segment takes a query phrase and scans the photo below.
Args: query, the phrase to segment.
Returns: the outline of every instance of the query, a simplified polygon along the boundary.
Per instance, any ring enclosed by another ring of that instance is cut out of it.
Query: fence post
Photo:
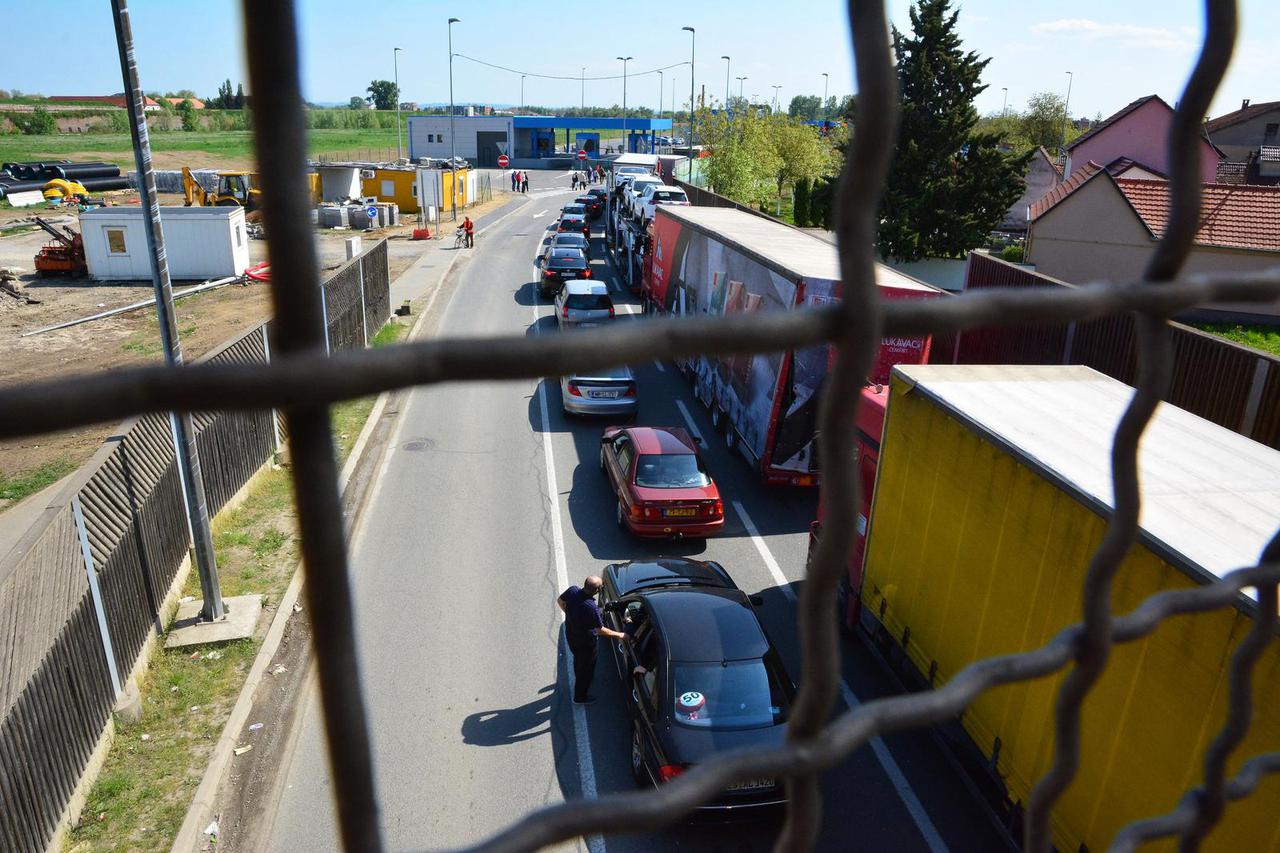
[[[1076,332],[1077,324],[1073,322],[1068,325],[1065,336],[1062,360],[1062,364],[1066,365],[1072,363],[1071,359],[1073,352],[1074,339]]]
[[[1257,416],[1270,367],[1270,363],[1267,359],[1260,357],[1256,361],[1255,369],[1239,431],[1244,436],[1252,438]]]
[[[278,412],[273,408],[270,413],[273,430],[274,444],[274,448],[277,453],[281,450],[281,438],[280,434]],[[270,364],[271,358],[268,328],[268,323],[263,323],[260,328],[262,334],[265,363]]]
[[[363,337],[363,344],[366,349],[369,346],[366,309],[365,280],[363,268],[364,266],[364,257],[359,255],[356,259],[359,276],[361,318]]]
[[[91,598],[93,603],[100,636],[102,643],[115,696],[119,697],[122,691],[122,687],[115,659],[113,645],[106,620],[104,604],[96,573],[79,495],[74,495],[71,502],[75,524],[84,562]]]
[[[327,295],[324,283],[320,284],[322,308],[322,315],[325,333],[326,356],[331,355],[330,332],[329,319],[327,311]]]

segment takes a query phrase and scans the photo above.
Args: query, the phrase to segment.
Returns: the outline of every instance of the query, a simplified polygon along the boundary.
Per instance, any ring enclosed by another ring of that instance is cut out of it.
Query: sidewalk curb
[[[172,853],[194,853],[199,850],[204,840],[202,829],[212,820],[218,791],[236,747],[238,736],[252,709],[255,694],[271,661],[275,657],[303,585],[303,565],[300,560],[279,605],[221,734],[211,754],[204,773],[171,848]],[[383,392],[378,397],[339,475],[339,490],[344,491],[357,466],[363,457],[371,434],[383,415],[393,392]],[[417,338],[430,309],[457,261],[464,256],[455,252],[442,272],[436,285],[405,340]],[[519,204],[478,230],[478,234],[488,231],[525,206]]]

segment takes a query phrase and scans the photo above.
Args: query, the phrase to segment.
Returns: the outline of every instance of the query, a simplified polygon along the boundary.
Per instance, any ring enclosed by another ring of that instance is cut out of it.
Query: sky
[[[623,64],[614,57],[628,56],[627,105],[657,108],[660,90],[656,69],[689,61],[691,39],[681,26],[696,27],[696,82],[711,98],[724,99],[727,69],[731,94],[772,101],[775,84],[784,105],[796,94],[822,94],[825,71],[831,96],[855,91],[845,3],[829,0],[703,0],[689,4],[586,4],[578,14],[571,5],[489,0],[483,3],[433,0],[367,0],[361,4],[331,0],[298,0],[303,46],[303,87],[308,101],[344,103],[376,78],[393,78],[393,47],[399,47],[399,77],[404,101],[448,102],[447,18],[454,17],[454,101],[521,104],[521,73],[572,77],[561,81],[526,76],[523,103],[554,106],[622,103],[622,79],[577,80],[621,75]],[[988,87],[975,104],[982,114],[1001,111],[1006,93],[1010,110],[1022,109],[1031,94],[1051,90],[1066,95],[1070,78],[1070,112],[1076,116],[1108,115],[1138,97],[1154,93],[1174,104],[1193,64],[1202,26],[1202,0],[1080,0],[1068,5],[1032,0],[966,0],[956,3],[964,47],[990,59],[983,78]],[[105,0],[46,0],[9,6],[4,17],[11,33],[47,33],[51,21],[57,22],[57,43],[77,46],[71,53],[54,51],[44,36],[9,40],[0,62],[0,88],[51,95],[106,94],[122,90],[109,3]],[[213,95],[222,79],[246,80],[240,4],[226,0],[134,0],[130,3],[141,81],[146,91],[192,89],[200,96]],[[1243,99],[1280,100],[1280,53],[1272,45],[1280,27],[1280,1],[1241,0],[1241,35],[1234,60],[1209,114],[1235,110]],[[689,65],[678,65],[662,73],[661,105],[688,104]],[[889,0],[890,20],[908,29],[910,0]],[[462,56],[516,69],[508,72],[487,67]]]

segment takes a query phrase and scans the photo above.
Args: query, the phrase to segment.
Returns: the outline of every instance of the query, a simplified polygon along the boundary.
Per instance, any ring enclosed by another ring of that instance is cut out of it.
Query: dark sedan
[[[541,261],[538,289],[539,295],[544,298],[550,298],[556,295],[565,281],[579,279],[588,279],[592,277],[587,257],[582,250],[575,248],[564,248],[552,247]]]
[[[582,206],[585,209],[589,219],[593,219],[597,218],[603,213],[604,205],[604,199],[600,198],[588,194],[576,197],[573,204]]]
[[[659,786],[718,752],[738,748],[765,749],[781,745],[785,741],[786,724],[795,689],[753,609],[761,601],[740,591],[720,564],[680,558],[661,558],[606,566],[602,599],[609,626],[632,635],[632,643],[613,643],[614,655],[632,718],[631,768],[638,784]],[[757,778],[735,784],[698,810],[704,816],[749,813],[785,802],[781,779]]]

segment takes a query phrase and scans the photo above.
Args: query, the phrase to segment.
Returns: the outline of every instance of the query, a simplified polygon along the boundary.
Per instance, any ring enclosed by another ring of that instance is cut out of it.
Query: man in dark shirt
[[[573,660],[575,687],[573,701],[578,704],[590,704],[596,700],[588,693],[593,679],[597,655],[597,637],[603,636],[619,640],[628,640],[627,635],[604,626],[600,610],[594,598],[604,583],[599,576],[588,576],[580,587],[572,585],[558,597],[557,604],[565,615],[565,628],[566,638]]]

